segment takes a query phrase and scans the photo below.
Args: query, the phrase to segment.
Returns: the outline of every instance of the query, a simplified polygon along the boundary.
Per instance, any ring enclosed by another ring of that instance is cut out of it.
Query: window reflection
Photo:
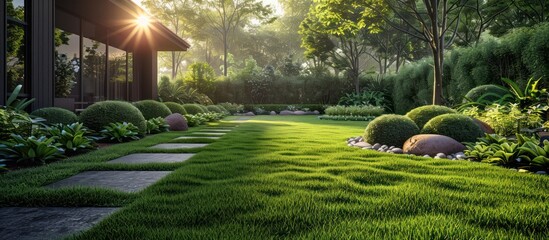
[[[25,36],[25,32],[23,27],[9,23],[8,22],[6,34],[7,32],[6,41],[7,39],[6,59],[7,85],[9,93],[18,85],[24,85],[26,76],[25,75],[25,57],[26,53]],[[26,92],[24,87],[23,92]]]
[[[110,46],[108,51],[109,57],[108,73],[109,79],[109,99],[122,100],[126,99],[126,84],[127,80],[126,69],[127,66],[126,51]]]
[[[105,77],[106,73],[106,45],[98,41],[92,40],[87,38],[83,38],[83,55],[82,64],[83,70],[82,74],[83,92],[84,96],[83,97],[84,101],[89,102],[97,102],[107,100],[105,95],[106,91]]]

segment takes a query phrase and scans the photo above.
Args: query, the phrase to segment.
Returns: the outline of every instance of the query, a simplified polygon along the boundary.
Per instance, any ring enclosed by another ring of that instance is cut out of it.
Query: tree
[[[241,28],[249,24],[253,18],[260,20],[266,20],[272,12],[269,6],[266,6],[261,2],[257,0],[205,0],[195,8],[195,11],[198,15],[193,23],[199,27],[213,29],[216,37],[221,41],[223,48],[223,73],[226,77],[228,73],[228,66],[229,42],[233,32],[238,28]]]
[[[374,15],[366,16],[363,15],[364,7],[361,7],[363,1],[357,0],[346,1],[328,0],[319,0],[311,7],[308,16],[301,24],[300,33],[302,36],[302,45],[306,50],[305,55],[310,58],[317,58],[324,62],[328,61],[334,68],[346,71],[349,79],[353,81],[356,93],[360,93],[360,85],[359,76],[361,72],[360,58],[368,51],[366,39],[364,38],[365,34],[379,32],[380,18]]]
[[[443,103],[442,86],[444,53],[444,49],[452,44],[453,38],[446,39],[448,33],[459,26],[459,18],[465,1],[459,0],[424,0],[420,1],[400,0],[374,0],[369,3],[363,14],[365,18],[374,15],[380,16],[389,24],[400,31],[423,41],[429,45],[433,57],[434,65],[433,104],[439,105]],[[403,21],[408,28],[403,28],[392,19],[399,19]],[[416,21],[410,21],[411,17]]]
[[[492,7],[486,9],[486,14],[490,16],[495,15],[493,23],[488,28],[491,34],[497,36],[501,36],[509,32],[510,29],[521,27],[529,27],[540,23],[549,21],[549,2],[546,0],[488,0],[486,4]],[[498,14],[502,9],[506,9],[499,14]]]
[[[207,95],[213,93],[215,89],[214,83],[215,79],[215,72],[213,68],[208,64],[204,62],[197,62],[190,65],[189,66],[184,80],[187,86],[193,89],[195,89],[199,92]]]
[[[193,21],[193,16],[195,16],[193,7],[194,5],[194,1],[186,0],[145,0],[141,2],[149,11],[180,37],[184,37],[188,34],[192,35],[192,31],[187,23]],[[175,79],[181,67],[185,53],[180,51],[171,51],[169,57],[171,64],[171,78]],[[161,58],[166,55],[160,54]]]

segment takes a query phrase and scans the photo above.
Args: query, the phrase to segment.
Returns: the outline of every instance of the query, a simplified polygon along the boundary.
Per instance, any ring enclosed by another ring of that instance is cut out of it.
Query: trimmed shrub
[[[173,113],[171,111],[165,104],[154,100],[143,100],[136,102],[132,104],[139,109],[143,115],[143,117],[147,120],[159,117],[164,118]]]
[[[86,108],[79,116],[80,122],[84,123],[85,126],[96,131],[100,131],[111,123],[122,122],[127,122],[137,126],[140,132],[146,132],[146,121],[140,110],[130,103],[121,101],[104,101],[102,102],[98,102]]]
[[[201,105],[195,104],[185,104],[181,105],[183,106],[188,114],[195,115],[199,113],[205,113],[205,111],[199,106]]]
[[[444,114],[433,118],[425,124],[425,125],[420,133],[427,134],[435,134],[444,135],[452,138],[460,142],[475,142],[478,138],[483,136],[484,134],[480,127],[475,123],[473,119],[465,115],[461,114],[449,113],[451,114]]]
[[[230,112],[224,107],[220,105],[214,105],[216,106],[225,114],[230,114]]]
[[[436,105],[427,105],[425,106],[418,107],[414,109],[413,109],[406,114],[406,116],[410,118],[411,120],[415,122],[419,129],[422,129],[427,122],[433,118],[440,115],[450,113],[458,113],[455,110],[444,106]]]
[[[188,114],[187,113],[185,109],[181,104],[173,102],[164,102],[165,105],[169,108],[172,113],[178,113],[182,115]]]
[[[219,106],[221,106],[227,110],[231,115],[242,111],[244,110],[244,106],[239,104],[224,102],[226,103],[219,103]]]
[[[470,99],[476,102],[491,103],[495,102],[499,100],[506,95],[511,93],[507,90],[507,89],[501,86],[496,85],[492,84],[488,84],[486,85],[482,85],[474,88],[469,91],[465,96],[465,98]]]
[[[420,131],[417,125],[409,118],[405,116],[392,114],[386,114],[388,115],[383,115],[375,119],[369,123],[365,130],[364,137],[365,142],[373,144],[378,143],[386,145],[398,147],[402,147],[405,141],[411,137],[415,135],[419,134]]]
[[[197,104],[197,106],[198,106],[205,112],[203,113],[207,113],[210,112],[206,106],[201,104]]]
[[[363,106],[333,106],[326,108],[325,113],[330,116],[379,116],[383,114],[384,110],[384,108],[382,107],[367,105]]]
[[[208,105],[210,106],[206,106],[206,107],[210,112],[219,113],[223,113],[223,111],[218,107],[214,105]]]
[[[42,118],[46,119],[46,123],[51,125],[56,124],[62,124],[66,125],[78,122],[78,116],[74,113],[68,110],[62,108],[54,107],[47,107],[49,108],[44,108],[38,109],[32,112],[31,115]]]

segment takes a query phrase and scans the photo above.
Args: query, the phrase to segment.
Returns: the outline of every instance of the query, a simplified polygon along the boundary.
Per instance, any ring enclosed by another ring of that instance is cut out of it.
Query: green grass
[[[240,125],[221,139],[217,140],[184,163],[161,165],[154,164],[130,166],[120,165],[107,165],[103,162],[127,153],[144,151],[144,147],[160,142],[166,142],[181,134],[168,133],[156,135],[137,142],[114,146],[110,151],[103,150],[49,166],[23,170],[0,176],[0,205],[88,206],[126,206],[90,230],[73,238],[78,239],[273,239],[283,238],[304,239],[499,239],[503,238],[544,239],[549,238],[549,177],[518,173],[502,168],[474,162],[441,160],[380,153],[347,147],[345,138],[362,134],[366,123],[319,120],[314,116],[260,116]],[[42,190],[39,186],[61,179],[77,172],[91,169],[115,170],[126,169],[176,170],[172,174],[140,193],[130,194],[86,188],[63,190]]]

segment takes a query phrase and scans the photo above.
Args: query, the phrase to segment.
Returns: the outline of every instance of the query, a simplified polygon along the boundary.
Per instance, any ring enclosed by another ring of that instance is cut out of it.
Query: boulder
[[[248,112],[243,115],[245,116],[254,116],[256,115],[252,112]]]
[[[279,115],[294,115],[294,112],[292,111],[286,110],[284,110],[280,112]]]
[[[495,132],[487,123],[475,118],[473,118],[473,120],[481,129],[484,133],[490,134],[494,134]]]
[[[410,137],[404,144],[403,149],[404,153],[408,154],[421,155],[419,156],[426,155],[435,156],[440,153],[444,153],[446,155],[464,151],[465,150],[465,146],[457,141],[449,137],[441,135],[433,134],[420,134]]]
[[[321,113],[317,110],[314,110],[313,113],[314,115],[318,115]],[[548,115],[549,117],[549,114]]]
[[[354,144],[355,147],[359,147],[363,148],[368,147],[372,147],[372,145],[368,143],[364,142],[358,142]]]
[[[302,111],[301,111],[297,110],[299,111],[294,111],[293,114],[296,115],[306,115],[306,112]]]
[[[270,115],[276,115],[278,114],[274,111],[272,111],[271,110]]]
[[[174,113],[169,115],[164,119],[169,126],[170,131],[184,131],[188,130],[188,125],[185,117],[178,113]]]

